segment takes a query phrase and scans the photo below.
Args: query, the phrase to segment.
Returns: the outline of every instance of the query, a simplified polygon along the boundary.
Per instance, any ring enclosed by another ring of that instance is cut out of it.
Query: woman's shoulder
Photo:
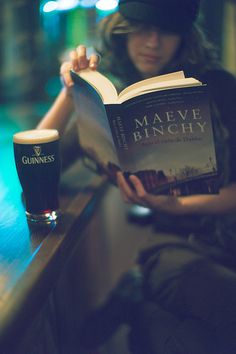
[[[231,116],[235,116],[236,108],[236,99],[235,101],[236,93],[236,78],[233,74],[226,70],[222,69],[213,69],[205,72],[199,79],[205,84],[207,84],[208,90],[210,96],[215,102],[222,114],[226,112],[231,112]]]
[[[201,75],[201,78],[202,82],[212,86],[216,89],[223,90],[224,90],[225,86],[229,89],[229,87],[236,88],[236,76],[224,69],[210,69],[212,70],[208,70]]]

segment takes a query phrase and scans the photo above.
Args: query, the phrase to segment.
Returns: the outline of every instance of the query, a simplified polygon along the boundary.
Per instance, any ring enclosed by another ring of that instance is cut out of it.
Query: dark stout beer
[[[58,188],[60,176],[59,136],[58,131],[53,129],[43,129],[41,130],[30,130],[18,133],[15,134],[13,138],[14,146],[14,154],[17,171],[25,199],[26,207],[26,214],[28,219],[32,221],[44,221],[49,222],[57,218],[59,205],[58,196]]]

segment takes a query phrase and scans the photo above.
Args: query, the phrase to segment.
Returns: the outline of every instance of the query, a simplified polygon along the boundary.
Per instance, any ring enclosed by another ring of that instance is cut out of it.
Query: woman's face
[[[159,74],[164,67],[171,62],[179,48],[181,41],[181,36],[178,34],[161,31],[161,30],[155,27],[144,27],[144,29],[128,34],[127,43],[127,48],[128,54],[132,62],[143,78],[148,78]]]

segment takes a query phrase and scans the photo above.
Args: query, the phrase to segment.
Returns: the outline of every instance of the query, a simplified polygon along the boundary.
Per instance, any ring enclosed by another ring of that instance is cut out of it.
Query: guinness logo
[[[41,152],[41,146],[34,146],[33,148],[36,156],[40,156]]]
[[[40,164],[51,163],[55,161],[55,154],[49,155],[42,154],[42,150],[41,146],[36,145],[32,147],[34,151],[35,155],[32,154],[32,156],[22,156],[22,163],[25,165],[32,165],[36,164],[36,165]]]

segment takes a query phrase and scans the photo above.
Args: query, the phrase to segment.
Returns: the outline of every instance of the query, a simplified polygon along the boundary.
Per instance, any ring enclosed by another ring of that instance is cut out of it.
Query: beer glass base
[[[49,211],[44,213],[34,214],[26,211],[27,220],[34,223],[44,223],[48,224],[57,220],[59,215],[59,210],[54,210],[56,211]]]

